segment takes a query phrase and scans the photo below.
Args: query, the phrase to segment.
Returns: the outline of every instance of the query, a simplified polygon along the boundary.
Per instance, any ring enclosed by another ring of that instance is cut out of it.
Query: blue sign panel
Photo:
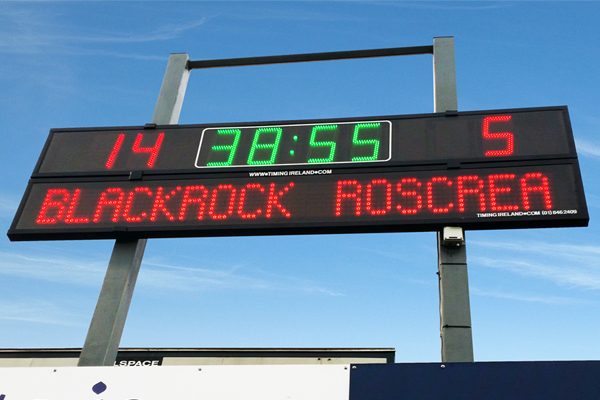
[[[519,399],[562,400],[566,399],[593,400],[600,399],[600,361],[579,361],[553,362],[501,362],[457,363],[389,364],[353,365],[351,369],[350,390],[350,400],[398,400],[405,399],[416,400],[420,399],[469,400],[512,400]]]

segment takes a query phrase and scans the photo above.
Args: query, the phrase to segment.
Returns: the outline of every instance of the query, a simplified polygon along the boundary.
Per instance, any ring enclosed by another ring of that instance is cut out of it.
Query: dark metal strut
[[[209,60],[188,61],[187,66],[188,70],[196,69],[243,66],[274,64],[335,60],[348,59],[367,58],[425,54],[433,54],[433,46],[414,46],[412,47],[405,47],[344,51],[313,53],[268,56],[237,58]]]

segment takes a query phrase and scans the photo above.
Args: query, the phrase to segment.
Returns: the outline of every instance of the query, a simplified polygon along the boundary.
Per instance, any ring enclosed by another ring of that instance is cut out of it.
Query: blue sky
[[[0,2],[0,150],[4,177],[0,197],[0,223],[7,230],[50,127],[140,125],[150,121],[169,53],[186,51],[193,60],[432,44],[433,36],[455,36],[459,110],[568,105],[575,134],[591,219],[589,228],[572,228],[467,232],[475,360],[533,360],[600,359],[597,339],[600,334],[600,246],[596,218],[600,207],[598,87],[600,2],[27,2]],[[122,340],[122,346],[225,347],[396,347],[398,362],[440,361],[436,249],[434,233],[371,234],[150,240]],[[423,56],[192,71],[180,123],[251,121],[422,113],[433,112],[431,56]],[[0,347],[80,347],[83,343],[112,247],[112,241],[88,241],[12,243],[0,238]]]

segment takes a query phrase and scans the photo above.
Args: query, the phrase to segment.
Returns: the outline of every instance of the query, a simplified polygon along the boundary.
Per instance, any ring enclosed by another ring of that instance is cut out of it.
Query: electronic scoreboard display
[[[571,128],[566,107],[541,108],[330,120],[109,128],[52,129],[8,235],[11,240],[26,240],[171,237],[405,231],[433,231],[449,225],[475,229],[575,226],[587,226],[588,215]]]
[[[34,173],[33,177],[107,175],[127,175],[132,171],[141,171],[145,174],[154,174],[224,172],[255,170],[320,167],[335,168],[435,164],[449,162],[483,162],[576,156],[566,108],[556,107],[544,109],[436,114],[299,122],[236,124],[159,126],[119,128],[53,129]]]

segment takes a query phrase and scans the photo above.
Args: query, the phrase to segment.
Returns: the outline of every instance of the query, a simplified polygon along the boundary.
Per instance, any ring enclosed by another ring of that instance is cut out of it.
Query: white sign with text
[[[123,368],[115,367],[0,368],[0,400],[179,400],[284,400],[347,400],[349,396],[349,365],[263,365],[247,366],[171,366],[150,368],[138,367]]]

